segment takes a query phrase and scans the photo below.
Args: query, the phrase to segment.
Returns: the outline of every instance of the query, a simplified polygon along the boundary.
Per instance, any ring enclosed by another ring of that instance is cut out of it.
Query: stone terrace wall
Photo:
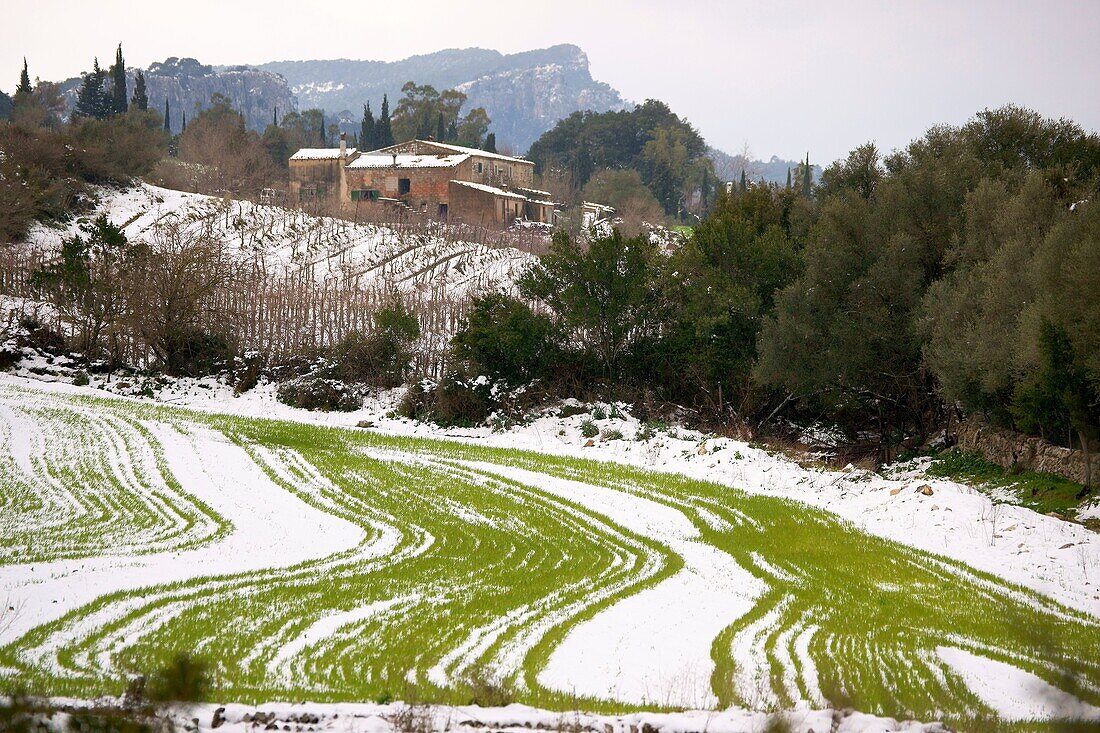
[[[975,418],[970,418],[959,424],[956,437],[958,447],[962,450],[979,454],[986,460],[1006,468],[1018,465],[1021,469],[1056,474],[1080,483],[1085,482],[1085,460],[1083,451],[1070,449],[1052,444],[1040,438],[1025,435],[993,427]],[[1094,485],[1100,479],[1100,453],[1090,451],[1091,476]]]

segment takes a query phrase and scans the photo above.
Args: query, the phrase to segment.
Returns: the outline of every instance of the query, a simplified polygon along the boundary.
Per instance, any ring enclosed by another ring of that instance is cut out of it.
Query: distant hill
[[[376,114],[383,95],[388,93],[392,108],[401,95],[400,88],[407,81],[432,85],[438,89],[457,88],[468,95],[467,108],[484,106],[493,122],[489,129],[497,134],[498,144],[510,145],[517,154],[526,151],[532,142],[561,119],[578,110],[606,111],[631,107],[613,87],[593,80],[585,51],[574,45],[560,45],[549,48],[505,55],[497,51],[477,48],[446,50],[393,62],[346,60],[275,61],[251,67],[284,76],[302,109],[321,107],[332,119],[359,120],[363,104],[369,100]]]
[[[730,154],[716,148],[709,147],[707,153],[714,165],[716,176],[723,181],[740,181],[741,170],[745,170],[747,178],[753,181],[763,180],[770,183],[786,184],[788,169],[794,174],[800,163],[799,161],[785,160],[773,155],[767,162],[754,159],[746,159],[742,154]],[[820,165],[812,164],[812,174],[814,182],[819,182],[823,170]]]
[[[297,99],[284,79],[275,73],[247,67],[216,68],[202,64],[195,59],[171,57],[163,62],[153,63],[145,72],[149,107],[163,113],[166,99],[170,105],[172,130],[176,133],[181,131],[184,116],[193,119],[199,111],[208,107],[212,96],[217,93],[228,97],[236,108],[244,114],[247,127],[260,132],[270,123],[276,108],[282,113],[297,109]],[[81,79],[71,78],[61,83],[62,91],[70,110],[74,107]],[[128,90],[131,95],[134,88],[136,70],[131,68],[128,72]]]

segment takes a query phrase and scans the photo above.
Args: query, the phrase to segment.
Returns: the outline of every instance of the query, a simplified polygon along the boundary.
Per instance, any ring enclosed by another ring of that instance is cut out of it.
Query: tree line
[[[926,442],[962,415],[981,414],[994,423],[1088,451],[1100,436],[1100,185],[1100,137],[1069,121],[1044,119],[1035,112],[1013,106],[981,112],[962,127],[936,126],[902,150],[884,156],[870,143],[829,167],[815,188],[747,183],[721,195],[684,245],[668,253],[644,235],[628,237],[619,232],[585,241],[559,232],[550,251],[519,280],[518,295],[491,294],[476,301],[466,326],[454,339],[455,385],[467,374],[485,374],[507,387],[535,382],[547,395],[564,396],[580,392],[647,405],[679,404],[708,424],[722,424],[750,432],[817,423],[836,427],[852,443],[872,440],[884,461]]]

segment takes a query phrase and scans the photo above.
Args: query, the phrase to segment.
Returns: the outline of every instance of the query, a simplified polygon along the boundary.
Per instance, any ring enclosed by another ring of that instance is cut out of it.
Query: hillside
[[[570,44],[508,55],[484,48],[451,49],[391,62],[340,59],[326,60],[280,61],[257,64],[255,68],[279,74],[287,80],[302,109],[318,107],[335,117],[340,112],[349,111],[348,119],[358,121],[363,104],[369,100],[377,113],[383,94],[388,94],[393,106],[401,95],[401,85],[410,80],[442,89],[458,88],[468,95],[467,107],[485,106],[498,140],[521,152],[557,121],[578,110],[605,111],[629,106],[613,88],[592,78],[587,57],[583,50]]]
[[[207,108],[213,95],[220,94],[232,100],[233,107],[244,114],[246,123],[250,129],[261,131],[272,121],[276,108],[280,114],[298,109],[298,101],[285,80],[277,74],[248,67],[215,68],[200,63],[194,59],[172,57],[163,62],[153,63],[145,73],[150,108],[163,113],[166,100],[170,106],[172,132],[179,133],[182,129],[184,117],[194,118],[201,110]],[[80,78],[73,78],[62,82],[62,90],[70,111],[75,105]],[[133,92],[136,70],[128,69],[128,89]]]

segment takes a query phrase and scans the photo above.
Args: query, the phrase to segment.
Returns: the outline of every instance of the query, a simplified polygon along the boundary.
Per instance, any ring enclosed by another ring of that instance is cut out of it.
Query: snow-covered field
[[[253,703],[229,709],[231,724],[264,700],[313,699],[332,729],[383,730],[391,708],[350,710],[336,702],[420,693],[434,699],[455,699],[475,669],[509,682],[520,700],[549,708],[681,707],[725,713],[662,714],[661,727],[679,730],[760,730],[767,709],[795,708],[797,730],[830,725],[829,700],[892,719],[934,720],[990,711],[1010,720],[1067,716],[1100,720],[1100,541],[1085,527],[992,502],[968,486],[922,478],[919,464],[890,480],[866,472],[811,469],[741,442],[674,430],[634,440],[641,426],[627,415],[597,418],[600,429],[626,438],[584,440],[578,416],[547,415],[506,431],[444,429],[391,417],[396,392],[382,395],[355,413],[317,415],[275,403],[269,384],[237,398],[215,382],[182,381],[158,395],[171,409],[140,400],[88,400],[95,390],[4,375],[0,379],[0,599],[19,611],[0,624],[0,667],[54,694],[86,696],[113,689],[108,681],[182,647],[213,659],[222,699]],[[442,707],[430,714],[467,716],[495,727],[515,727],[559,713]],[[615,716],[589,719],[594,730],[627,730],[639,721]],[[840,729],[884,729],[894,722],[850,715]],[[1063,691],[1067,660],[1078,679],[1074,697]]]

